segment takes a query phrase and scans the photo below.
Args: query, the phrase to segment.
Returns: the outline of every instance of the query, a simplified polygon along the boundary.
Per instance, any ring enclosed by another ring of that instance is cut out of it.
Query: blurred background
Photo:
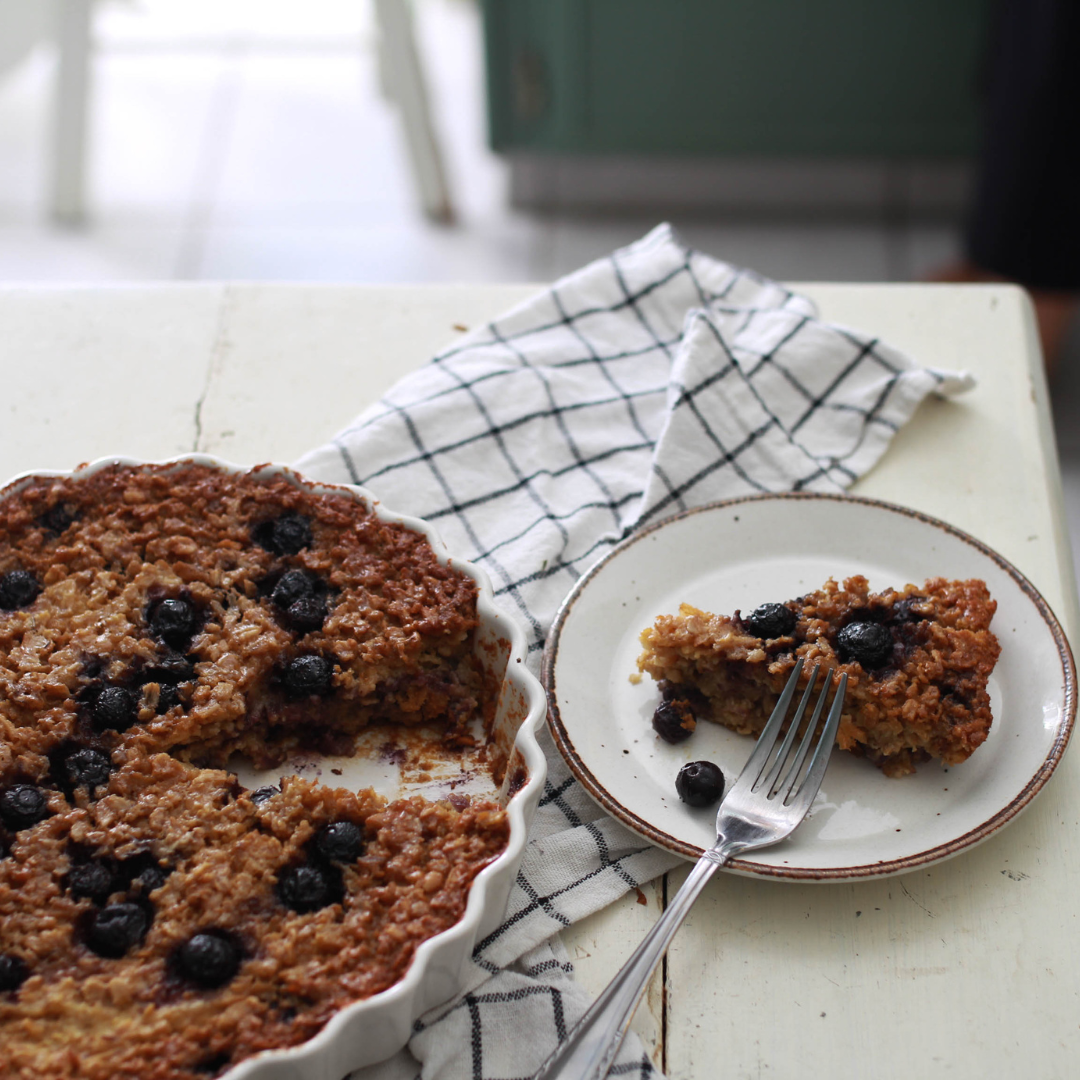
[[[853,0],[734,5],[708,0],[302,0],[0,0],[0,281],[299,280],[395,282],[551,280],[670,219],[690,243],[713,255],[784,280],[919,281],[957,258],[979,132],[978,90],[990,0],[911,0],[882,6]],[[1080,534],[1080,331],[1072,326],[1054,382],[1055,409],[1074,536]]]
[[[366,281],[547,280],[634,238],[666,216],[698,247],[771,276],[791,279],[900,280],[916,277],[956,254],[956,224],[975,138],[975,73],[985,0],[912,0],[879,13],[855,0],[781,6],[803,16],[777,23],[768,6],[644,0],[416,0],[411,27],[453,224],[426,217],[409,134],[418,126],[383,84],[387,13],[403,5],[347,0],[56,0],[61,13],[90,9],[81,231],[62,232],[50,223],[57,157],[54,109],[60,72],[46,17],[51,0],[0,0],[0,25],[20,9],[38,13],[21,32],[0,32],[0,118],[0,278],[118,279],[243,277]]]

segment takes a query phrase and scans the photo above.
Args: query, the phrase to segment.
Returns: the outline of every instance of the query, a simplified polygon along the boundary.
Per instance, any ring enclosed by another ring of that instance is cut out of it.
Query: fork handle
[[[702,855],[661,916],[613,980],[573,1028],[566,1039],[543,1064],[532,1080],[603,1080],[611,1066],[627,1031],[635,1009],[653,973],[700,892],[716,870],[727,863],[740,850],[741,845],[721,840]]]

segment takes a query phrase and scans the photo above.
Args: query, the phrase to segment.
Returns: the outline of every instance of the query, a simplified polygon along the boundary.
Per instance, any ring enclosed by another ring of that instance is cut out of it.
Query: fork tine
[[[756,787],[761,776],[767,766],[779,732],[797,684],[804,662],[801,656],[797,661],[790,677],[765,727],[758,738],[755,748],[743,769],[738,780],[753,778],[751,787]]]
[[[820,668],[820,663],[816,663],[810,674],[809,679],[795,712],[789,724],[786,736],[762,784],[770,796],[775,794],[780,778],[812,693]],[[759,785],[755,783],[750,790],[757,790]]]
[[[817,728],[832,682],[833,670],[829,669],[826,674],[824,683],[812,716],[804,732],[798,751],[786,778],[787,782],[787,789],[784,793],[782,802],[787,803],[800,776],[803,765],[811,747]],[[779,790],[782,784],[778,783],[773,793]]]
[[[784,799],[785,805],[802,804],[810,805],[819,790],[835,741],[846,693],[847,674],[842,672],[830,712],[804,778],[793,795],[790,788]],[[815,727],[832,679],[833,671],[829,670],[812,723],[803,739],[804,747],[800,747],[800,758],[805,757],[804,748],[808,750],[808,740]],[[802,763],[799,759],[791,774],[791,787],[797,782]]]

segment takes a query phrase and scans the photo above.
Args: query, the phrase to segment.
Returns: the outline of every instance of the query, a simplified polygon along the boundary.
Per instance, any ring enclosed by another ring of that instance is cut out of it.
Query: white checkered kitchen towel
[[[927,393],[954,394],[974,385],[970,376],[925,369],[874,337],[820,321],[811,302],[775,283],[688,249],[668,226],[659,226],[637,243],[587,266],[455,344],[401,382],[331,442],[300,459],[296,467],[315,478],[362,484],[396,510],[425,518],[436,527],[452,550],[486,568],[500,603],[526,626],[534,671],[556,609],[579,576],[636,527],[691,506],[750,493],[796,490],[838,492],[872,467]],[[550,775],[504,924],[476,948],[465,994],[419,1021],[407,1049],[390,1062],[363,1071],[364,1080],[502,1080],[529,1077],[588,1004],[556,933],[679,863],[677,858],[648,846],[600,811],[582,790],[548,742]],[[644,1078],[654,1071],[638,1039],[626,1042],[613,1074]]]

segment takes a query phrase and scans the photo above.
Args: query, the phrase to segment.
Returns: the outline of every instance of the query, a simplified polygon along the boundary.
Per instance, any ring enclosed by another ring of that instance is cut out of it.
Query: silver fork
[[[717,841],[705,851],[656,924],[618,974],[535,1075],[533,1080],[603,1080],[610,1069],[637,1005],[654,970],[703,887],[716,870],[744,851],[774,844],[789,836],[804,818],[819,789],[835,739],[846,689],[847,675],[842,673],[832,706],[819,738],[816,733],[834,672],[828,671],[815,708],[792,761],[788,762],[821,666],[816,664],[783,739],[779,736],[804,665],[799,659],[746,765],[721,802],[716,821]]]

